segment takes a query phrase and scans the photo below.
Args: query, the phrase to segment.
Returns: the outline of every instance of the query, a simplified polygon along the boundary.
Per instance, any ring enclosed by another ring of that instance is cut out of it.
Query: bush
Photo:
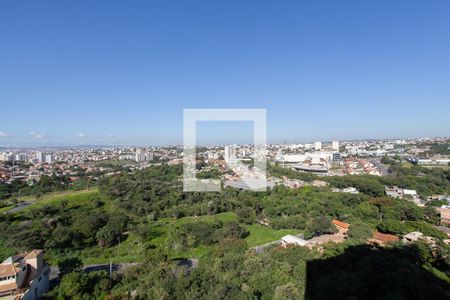
[[[348,231],[348,236],[351,238],[358,240],[365,240],[370,237],[372,236],[372,229],[366,224],[362,222],[356,222],[352,223]]]
[[[241,223],[247,224],[251,224],[255,221],[256,217],[256,215],[255,211],[251,208],[247,207],[243,207],[236,210],[236,213],[238,217],[238,221]]]
[[[69,273],[81,271],[81,269],[83,265],[81,260],[77,257],[74,257],[70,258],[66,258],[58,262],[59,273],[61,277],[62,277]]]

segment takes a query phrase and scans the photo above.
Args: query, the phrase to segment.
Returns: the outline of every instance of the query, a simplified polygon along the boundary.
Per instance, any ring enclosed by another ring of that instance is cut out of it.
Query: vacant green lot
[[[165,218],[157,221],[153,229],[155,233],[156,237],[150,241],[153,245],[166,248],[166,250],[170,250],[167,244],[167,238],[171,227],[177,227],[183,224],[198,222],[202,221],[205,222],[213,222],[219,220],[223,222],[237,221],[237,217],[235,213],[231,212],[227,212],[209,216],[187,217],[179,219]],[[264,225],[254,224],[250,225],[243,225],[248,230],[250,234],[246,239],[249,248],[277,240],[288,234],[297,234],[301,231],[293,229],[288,229],[276,230]],[[201,257],[210,251],[213,246],[199,246],[199,247],[181,251],[173,251],[172,256],[177,257]]]
[[[76,206],[86,204],[96,198],[100,196],[99,192],[96,188],[92,188],[78,191],[66,191],[52,194],[48,195],[36,200],[36,203],[22,210],[20,213],[28,213],[32,210],[37,208],[41,208],[47,205],[54,206],[58,204],[63,200],[68,200],[68,206]]]
[[[182,250],[172,250],[168,242],[168,238],[172,227],[176,228],[184,224],[199,222],[206,222],[210,223],[220,221],[225,223],[238,220],[236,214],[232,212],[220,213],[222,214],[204,216],[190,217],[186,217],[178,219],[172,218],[164,218],[157,221],[150,225],[153,238],[147,241],[143,241],[137,236],[129,231],[127,238],[119,244],[109,248],[103,248],[96,246],[86,248],[80,251],[75,250],[71,253],[60,253],[50,250],[45,254],[51,265],[66,256],[77,256],[81,258],[85,264],[100,263],[106,263],[111,259],[115,262],[138,262],[142,261],[144,254],[144,249],[151,245],[163,248],[169,253],[172,258],[181,257],[199,257],[204,256],[216,246],[209,246],[201,245],[195,248],[191,248]],[[101,196],[97,188],[78,191],[67,191],[46,196],[40,199],[34,204],[17,213],[20,214],[29,214],[33,209],[40,208],[47,205],[54,206],[59,205],[62,200],[67,200],[67,206],[72,207],[83,205],[87,205],[94,199],[100,199]],[[286,234],[298,234],[299,230],[274,230],[269,227],[257,224],[243,226],[251,233],[246,239],[249,248],[279,239]],[[104,208],[108,209],[112,208],[112,201],[106,201]]]
[[[278,240],[282,237],[289,234],[299,234],[300,232],[299,230],[291,229],[284,229],[276,230],[271,228],[267,226],[256,224],[246,225],[246,229],[251,233],[246,239],[248,246],[252,247],[263,244],[273,241]]]

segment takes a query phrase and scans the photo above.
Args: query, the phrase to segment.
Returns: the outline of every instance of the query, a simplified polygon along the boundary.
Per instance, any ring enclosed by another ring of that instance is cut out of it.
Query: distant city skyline
[[[50,147],[93,146],[169,146],[182,145],[182,138],[180,133],[174,138],[163,138],[155,136],[140,137],[138,136],[130,136],[116,137],[112,135],[104,136],[91,136],[83,133],[83,138],[76,134],[75,138],[70,136],[47,134],[37,138],[35,137],[30,138],[25,134],[11,135],[0,131],[0,147]],[[219,130],[214,133],[214,130],[223,126],[212,125],[208,128],[204,128],[198,131],[197,139],[198,139],[197,145],[202,146],[215,145],[248,144],[252,144],[252,139],[251,132],[248,127],[236,124],[227,128]],[[377,140],[413,139],[417,138],[449,138],[450,135],[413,135],[397,136],[389,134],[374,137],[368,136],[355,137],[343,134],[342,137],[315,138],[308,134],[302,137],[300,133],[298,137],[281,138],[277,136],[268,136],[268,144],[280,144],[313,143],[317,141],[324,142],[340,141]],[[236,133],[236,129],[241,131]],[[312,137],[308,138],[306,136]]]
[[[139,143],[79,143],[46,143],[44,142],[39,144],[26,143],[6,144],[0,144],[0,149],[48,149],[93,148],[99,148],[106,147],[104,148],[117,147],[131,148],[172,147],[182,147],[183,143],[165,144]],[[391,141],[393,144],[395,141],[422,140],[446,140],[450,139],[450,136],[411,136],[409,137],[379,138],[367,138],[345,139],[319,140],[321,139],[312,140],[282,141],[275,142],[273,141],[268,141],[266,145],[305,145],[310,144],[312,147],[317,142],[329,144],[331,145],[335,142],[342,142],[346,143],[355,142],[382,141]],[[237,142],[229,141],[231,142],[215,143],[211,143],[199,142],[197,147],[223,147],[229,145],[236,145],[240,146],[247,145],[253,145],[252,143],[242,142]]]
[[[161,2],[105,3],[86,1],[69,2],[39,1],[0,3],[0,104],[0,146],[147,145],[182,145],[182,117],[184,108],[267,108],[267,139],[270,143],[442,136],[450,136],[450,24],[449,14],[450,2],[438,1],[430,3],[403,0],[362,3],[358,1],[309,3],[300,1],[273,2],[255,1],[214,3],[209,1],[181,2],[176,5]],[[248,143],[251,138],[249,124],[211,124],[198,129],[199,145],[209,144]]]

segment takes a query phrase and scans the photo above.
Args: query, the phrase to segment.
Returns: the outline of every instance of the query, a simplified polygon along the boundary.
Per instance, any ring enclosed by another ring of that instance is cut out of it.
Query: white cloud
[[[37,133],[33,131],[31,132],[30,133],[30,134],[33,138],[38,139],[44,138],[47,135],[44,133]]]
[[[88,136],[84,133],[80,133],[79,132],[78,137],[83,138],[87,137]]]
[[[4,131],[0,131],[0,137],[7,137],[10,135],[5,132]]]

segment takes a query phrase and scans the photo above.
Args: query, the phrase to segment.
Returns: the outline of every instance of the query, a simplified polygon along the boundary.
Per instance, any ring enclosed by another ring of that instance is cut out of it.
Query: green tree
[[[80,272],[83,265],[81,260],[77,257],[72,257],[70,258],[66,258],[58,262],[59,273],[61,277],[62,277],[69,273],[74,272]]]
[[[348,231],[348,236],[351,238],[362,241],[372,236],[372,229],[366,224],[362,222],[353,222],[350,227]]]
[[[108,226],[105,226],[99,230],[96,234],[96,238],[99,245],[99,246],[104,247],[110,247],[114,245],[118,240],[119,235],[120,237],[120,232],[116,231],[115,229]]]
[[[247,207],[243,207],[236,210],[236,213],[238,217],[238,221],[241,223],[247,224],[251,224],[255,221],[256,217],[256,213],[255,213],[254,209]]]
[[[408,228],[405,223],[402,222],[397,220],[385,220],[377,226],[380,231],[386,233],[394,234],[398,234],[402,235],[407,233],[408,232]]]
[[[290,282],[286,283],[288,284],[281,285],[276,287],[273,299],[276,300],[292,300],[299,299],[301,295],[298,289],[294,283]]]
[[[87,286],[88,288],[89,279],[86,273],[80,272],[73,272],[65,275],[62,279],[58,288],[59,293],[58,298],[63,299],[72,299],[76,298],[80,299],[86,291]]]
[[[308,230],[315,235],[319,235],[331,233],[335,233],[338,231],[337,229],[332,223],[330,219],[324,216],[320,216],[312,219],[308,227]]]

